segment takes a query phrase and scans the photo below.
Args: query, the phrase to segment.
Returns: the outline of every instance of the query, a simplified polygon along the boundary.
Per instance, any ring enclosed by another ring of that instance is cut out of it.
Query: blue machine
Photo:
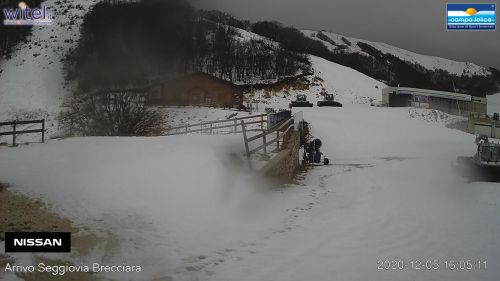
[[[308,164],[320,164],[329,165],[329,159],[325,157],[322,158],[323,153],[320,150],[322,144],[321,140],[317,139],[307,142],[304,146],[303,160],[302,161],[303,165]]]

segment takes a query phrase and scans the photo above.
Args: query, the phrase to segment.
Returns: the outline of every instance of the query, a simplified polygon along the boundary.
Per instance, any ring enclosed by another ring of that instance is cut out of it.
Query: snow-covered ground
[[[71,92],[74,85],[65,85],[62,59],[70,48],[74,47],[76,42],[79,38],[79,28],[85,14],[96,0],[88,0],[75,2],[71,1],[48,0],[43,2],[54,16],[54,24],[49,26],[34,26],[32,33],[27,39],[27,43],[22,43],[15,47],[12,58],[0,62],[0,116],[0,120],[9,120],[20,114],[30,112],[38,112],[40,117],[52,116],[58,112],[66,94]]]
[[[16,148],[0,148],[0,177],[3,181],[12,184],[15,190],[47,202],[57,213],[72,220],[78,225],[89,227],[99,235],[106,237],[102,247],[93,251],[90,256],[73,256],[72,260],[77,264],[97,262],[115,264],[141,265],[144,271],[138,275],[108,276],[120,280],[148,280],[174,275],[182,279],[198,273],[203,263],[212,264],[255,238],[269,234],[284,215],[285,206],[294,206],[293,193],[283,197],[279,189],[273,192],[268,191],[274,185],[246,170],[246,162],[242,156],[244,149],[242,135],[211,136],[205,135],[182,136],[147,138],[78,138],[50,141],[46,144],[33,144]]]
[[[431,111],[402,108],[384,108],[352,105],[341,108],[303,108],[305,119],[312,123],[312,133],[323,140],[323,150],[332,161],[332,165],[312,168],[297,178],[295,183],[282,188],[248,171],[242,157],[243,145],[241,135],[210,136],[199,135],[147,138],[75,138],[12,148],[0,148],[0,179],[12,184],[14,189],[45,201],[58,213],[113,238],[117,245],[97,250],[87,257],[72,256],[75,262],[95,261],[144,265],[145,271],[135,275],[110,275],[117,280],[147,280],[170,277],[176,280],[491,280],[500,275],[500,246],[497,242],[500,231],[499,214],[500,187],[499,183],[469,182],[455,171],[452,164],[459,155],[472,155],[475,149],[472,135],[445,127],[446,118],[423,120],[422,116],[435,114]],[[439,260],[440,269],[435,270],[377,270],[377,261],[386,259],[419,260]],[[444,260],[487,260],[488,270],[444,270]]]
[[[226,120],[234,118],[246,117],[246,116],[258,114],[259,113],[251,113],[243,111],[239,111],[228,109],[217,108],[197,107],[192,106],[184,107],[167,106],[165,107],[157,107],[156,109],[160,111],[164,116],[168,126],[180,126],[190,124],[194,124],[209,121],[222,120]]]
[[[401,60],[422,65],[425,68],[432,70],[440,69],[445,70],[452,74],[472,76],[473,75],[490,75],[491,73],[487,68],[468,62],[460,62],[438,57],[422,55],[387,44],[378,42],[373,42],[361,39],[354,38],[328,32],[321,32],[335,43],[335,46],[329,42],[322,41],[330,50],[335,51],[342,50],[347,53],[360,53],[368,56],[370,55],[366,53],[356,44],[359,42],[365,43],[374,47],[385,54],[391,54],[401,59]],[[308,30],[304,30],[301,32],[310,37],[319,40],[316,36],[317,31]]]
[[[496,93],[498,94],[487,96],[487,100],[488,104],[487,105],[488,107],[487,112],[490,116],[494,114],[495,112],[500,114],[500,93]]]
[[[290,220],[281,226],[287,231],[262,240],[254,254],[239,250],[240,261],[232,261],[217,267],[211,280],[444,280],[494,280],[499,276],[500,246],[498,242],[500,204],[500,187],[499,183],[469,182],[454,171],[452,164],[458,155],[471,155],[475,149],[472,136],[462,132],[445,128],[441,122],[428,122],[409,116],[408,109],[398,108],[351,107],[347,108],[324,108],[304,109],[304,117],[313,124],[312,133],[323,140],[323,149],[333,162],[331,166],[315,167],[290,190],[300,189],[310,195],[304,197],[304,204],[310,208],[297,207],[288,211]],[[418,260],[423,261],[438,259],[440,268],[435,270],[377,270],[378,261],[401,260],[407,263]],[[445,270],[445,260],[487,260],[487,270]]]

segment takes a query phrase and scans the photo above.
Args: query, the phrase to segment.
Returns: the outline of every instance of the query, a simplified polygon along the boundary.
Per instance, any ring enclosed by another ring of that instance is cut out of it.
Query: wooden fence
[[[16,137],[17,135],[34,133],[41,133],[41,139],[42,143],[44,143],[45,137],[45,119],[40,119],[42,120],[36,120],[18,121],[0,122],[0,128],[4,127],[5,126],[12,126],[12,131],[5,131],[7,132],[0,131],[0,136],[4,136],[11,135],[13,136],[12,141],[13,146],[16,146]],[[18,125],[27,125],[30,124],[41,124],[41,129],[36,129],[18,130]]]
[[[258,124],[257,128],[253,128],[249,130],[256,131],[264,131],[266,128],[265,124],[267,123],[267,114],[258,114],[260,115],[255,115],[231,119],[210,121],[193,124],[191,124],[175,127],[171,127],[166,135],[174,135],[187,134],[197,132],[207,132],[211,134],[218,130],[223,129],[229,129],[228,133],[239,133],[243,132],[242,121],[246,125]]]
[[[294,118],[290,118],[278,124],[272,128],[262,131],[262,133],[249,137],[246,128],[247,124],[241,119],[241,126],[243,130],[243,134],[246,152],[246,156],[250,157],[250,155],[262,150],[267,154],[269,146],[276,143],[277,150],[281,149],[280,148],[280,142],[282,146],[286,141],[288,134],[293,130],[294,126]],[[251,143],[257,141],[261,144],[256,147],[251,149]]]

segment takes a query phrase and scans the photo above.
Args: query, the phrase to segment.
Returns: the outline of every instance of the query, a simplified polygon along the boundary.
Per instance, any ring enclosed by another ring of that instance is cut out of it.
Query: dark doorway
[[[389,97],[389,106],[392,107],[407,107],[411,106],[412,96],[413,95],[405,94],[399,94],[391,93]]]

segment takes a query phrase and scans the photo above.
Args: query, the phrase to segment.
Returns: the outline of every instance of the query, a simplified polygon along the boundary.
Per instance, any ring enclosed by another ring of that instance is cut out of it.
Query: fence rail
[[[290,118],[286,120],[267,130],[263,131],[259,134],[249,137],[247,134],[248,130],[246,128],[247,123],[244,122],[244,120],[241,120],[241,125],[243,130],[243,134],[246,152],[246,154],[249,158],[252,154],[264,149],[264,153],[267,154],[267,148],[272,144],[276,143],[278,151],[280,147],[280,141],[282,145],[286,140],[286,138],[291,131],[294,127],[294,118]],[[260,140],[262,144],[250,150],[250,143]],[[272,139],[268,140],[271,136]]]
[[[42,120],[34,120],[16,121],[0,122],[0,128],[4,127],[5,126],[12,126],[12,131],[0,131],[0,136],[6,136],[11,135],[13,136],[12,141],[12,145],[16,147],[16,136],[22,134],[41,133],[41,142],[44,143],[45,137],[45,119],[40,119]],[[41,129],[36,129],[18,130],[18,125],[27,125],[30,124],[41,124]]]
[[[213,133],[214,130],[222,129],[227,128],[232,128],[231,132],[236,133],[242,132],[243,130],[240,122],[246,120],[251,120],[245,123],[245,125],[260,124],[259,132],[265,130],[264,125],[267,123],[266,114],[258,114],[260,115],[255,115],[224,120],[219,120],[203,122],[174,127],[169,128],[169,132],[165,135],[174,135],[187,134],[197,132],[207,132]],[[237,131],[239,127],[241,130]]]

